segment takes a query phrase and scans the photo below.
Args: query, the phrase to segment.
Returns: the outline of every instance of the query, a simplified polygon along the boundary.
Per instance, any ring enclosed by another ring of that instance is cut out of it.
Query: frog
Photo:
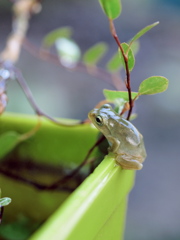
[[[95,108],[88,113],[88,117],[92,122],[95,127],[104,135],[107,140],[109,144],[108,152],[113,154],[116,164],[121,166],[122,169],[133,170],[138,170],[142,169],[144,160],[146,159],[146,151],[142,135],[132,123],[124,118],[114,111],[110,104],[104,104],[99,108]]]

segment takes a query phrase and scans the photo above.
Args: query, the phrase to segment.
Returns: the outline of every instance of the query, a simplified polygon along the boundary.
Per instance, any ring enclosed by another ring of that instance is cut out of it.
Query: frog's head
[[[113,113],[114,116],[114,112],[112,108],[109,104],[106,104],[104,105],[98,109],[96,109],[96,108],[90,111],[88,115],[89,118],[95,126],[98,129],[106,136],[110,134],[111,132],[110,130],[109,119],[111,119]]]

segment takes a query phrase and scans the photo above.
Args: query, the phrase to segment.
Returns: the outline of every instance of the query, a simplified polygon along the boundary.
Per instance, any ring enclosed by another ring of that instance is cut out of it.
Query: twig
[[[82,122],[80,121],[76,123],[72,124],[65,124],[60,121],[57,120],[53,118],[47,114],[45,113],[39,108],[34,99],[30,89],[29,88],[22,74],[19,69],[18,69],[14,66],[12,66],[13,71],[15,74],[17,80],[19,84],[22,88],[31,105],[35,111],[38,116],[43,116],[50,120],[58,125],[63,126],[76,126],[80,124],[82,124]]]
[[[63,184],[68,182],[71,179],[79,172],[81,168],[87,164],[88,160],[88,159],[90,155],[97,146],[105,139],[104,135],[102,135],[95,143],[90,149],[88,152],[86,156],[79,166],[75,169],[69,174],[57,181],[48,187],[47,189],[55,189],[59,186],[63,185]]]
[[[128,57],[125,53],[121,45],[121,43],[116,32],[116,30],[112,19],[109,19],[110,27],[110,31],[118,46],[122,54],[124,60],[126,73],[126,82],[125,80],[126,87],[128,91],[129,101],[129,111],[127,116],[127,120],[129,120],[130,117],[132,112],[133,104],[131,92],[131,86],[130,77],[130,73],[128,63]]]
[[[4,206],[0,206],[0,224],[1,224],[4,210]]]
[[[9,61],[13,63],[15,63],[19,58],[22,42],[25,36],[28,29],[29,24],[29,20],[32,13],[38,13],[39,10],[40,12],[40,5],[38,1],[34,0],[19,0],[14,2],[13,9],[13,22],[12,26],[13,26],[12,32],[9,37],[7,41],[6,46],[2,53],[0,55],[1,60],[4,61]]]
[[[34,45],[27,39],[24,39],[23,43],[23,47],[32,55],[35,57],[40,59],[44,61],[48,61],[56,65],[64,68],[71,71],[75,71],[85,73],[95,77],[98,79],[102,80],[113,86],[117,87],[112,80],[115,78],[117,82],[119,82],[121,83],[119,87],[120,90],[120,88],[123,89],[122,80],[120,76],[120,75],[110,73],[102,68],[98,67],[95,68],[94,71],[89,71],[86,65],[82,62],[78,62],[73,68],[69,68],[68,66],[62,65],[57,55],[54,54],[42,48],[38,48]]]
[[[50,190],[47,185],[36,182],[29,179],[27,179],[23,177],[18,174],[13,173],[9,171],[5,170],[1,168],[0,169],[0,173],[13,179],[24,183],[35,187],[36,188],[40,190]],[[65,191],[70,192],[74,191],[74,188],[73,188],[66,186],[62,186],[58,185],[57,188],[56,188],[52,190]]]

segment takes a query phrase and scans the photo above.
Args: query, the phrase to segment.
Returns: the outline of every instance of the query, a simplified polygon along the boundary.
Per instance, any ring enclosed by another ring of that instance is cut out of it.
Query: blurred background
[[[180,239],[180,176],[179,172],[180,168],[179,156],[180,148],[179,100],[180,50],[179,46],[180,38],[180,2],[176,0],[158,0],[154,1],[148,0],[122,0],[122,15],[114,22],[121,42],[127,41],[137,33],[141,28],[160,20],[160,24],[144,35],[140,40],[140,50],[136,58],[136,65],[132,73],[132,91],[137,91],[140,82],[148,77],[155,75],[162,75],[169,79],[169,88],[165,93],[149,96],[140,97],[136,105],[137,119],[133,121],[135,125],[144,136],[148,156],[142,171],[137,171],[136,184],[130,195],[126,229],[125,240],[143,240]],[[17,66],[21,69],[26,80],[39,106],[46,112],[52,116],[67,118],[82,119],[87,118],[87,114],[100,100],[104,99],[102,92],[104,88],[113,89],[112,86],[101,80],[88,75],[84,73],[72,72],[36,58],[29,54],[26,50],[22,50]],[[43,37],[49,32],[57,28],[70,25],[74,31],[73,39],[77,42],[83,52],[98,41],[105,41],[111,47],[101,66],[115,53],[117,47],[109,32],[108,22],[99,5],[97,0],[86,1],[80,0],[43,0],[41,13],[32,17],[29,30],[27,36],[30,41],[37,46],[41,44]],[[9,100],[7,111],[22,113],[34,113],[17,82],[13,81],[8,84],[8,94]],[[4,0],[0,0],[0,52],[4,48],[6,40],[11,30],[11,2]]]

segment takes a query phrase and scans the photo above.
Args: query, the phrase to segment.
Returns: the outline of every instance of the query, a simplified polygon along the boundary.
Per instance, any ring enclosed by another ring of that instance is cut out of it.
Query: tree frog
[[[108,103],[98,109],[94,109],[89,112],[88,116],[97,129],[101,131],[104,135],[108,141],[109,145],[108,151],[114,153],[115,161],[119,165],[124,169],[140,170],[144,166],[142,164],[146,157],[146,151],[144,146],[143,137],[135,127],[132,123],[119,116],[112,108]]]

